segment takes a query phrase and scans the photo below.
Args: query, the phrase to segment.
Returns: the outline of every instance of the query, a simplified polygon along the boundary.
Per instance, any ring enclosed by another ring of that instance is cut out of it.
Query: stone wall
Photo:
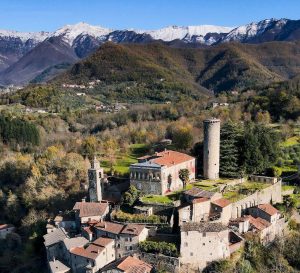
[[[231,218],[237,218],[242,216],[248,208],[261,204],[267,203],[271,203],[273,204],[282,202],[282,200],[281,181],[278,181],[278,182],[262,190],[256,192],[232,204],[232,209]]]

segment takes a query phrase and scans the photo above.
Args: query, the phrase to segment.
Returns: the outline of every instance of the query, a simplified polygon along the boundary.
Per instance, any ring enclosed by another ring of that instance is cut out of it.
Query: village
[[[88,174],[87,197],[75,203],[72,211],[61,212],[53,219],[48,219],[47,232],[44,236],[44,243],[46,250],[50,273],[81,272],[93,273],[100,272],[139,272],[143,273],[163,270],[167,272],[200,272],[212,261],[228,258],[242,247],[248,236],[256,236],[263,245],[267,245],[277,238],[288,232],[288,224],[286,219],[273,205],[282,202],[282,182],[280,178],[253,175],[232,180],[223,180],[219,177],[220,151],[220,119],[209,119],[204,121],[203,180],[197,179],[195,158],[173,150],[165,150],[141,157],[138,161],[130,166],[130,181],[109,181],[96,156],[92,161]],[[127,207],[127,211],[122,210],[122,202],[136,194],[135,198]],[[12,226],[1,226],[1,237],[14,230]],[[166,203],[159,200],[169,198],[171,202]]]

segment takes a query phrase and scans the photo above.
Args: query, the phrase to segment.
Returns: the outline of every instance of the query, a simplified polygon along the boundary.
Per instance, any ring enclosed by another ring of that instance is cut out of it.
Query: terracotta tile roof
[[[191,189],[184,192],[184,194],[194,197],[210,198],[209,199],[216,193],[214,192],[212,192],[201,189],[197,187],[195,187]]]
[[[113,242],[114,242],[114,239],[102,237],[99,237],[99,238],[92,242],[92,244],[99,246],[100,246],[104,247]]]
[[[15,227],[11,224],[0,224],[0,230],[2,230],[10,228],[14,228]]]
[[[194,198],[192,201],[193,204],[207,202],[205,201],[209,201],[209,199],[204,197],[199,197],[201,198]]]
[[[170,150],[167,150],[156,154],[157,158],[151,159],[151,162],[161,165],[168,166],[176,165],[194,159],[194,158],[186,154]]]
[[[108,208],[108,204],[106,203],[88,202],[76,202],[75,207],[74,205],[73,210],[79,210],[79,217],[98,216],[103,216],[107,210]]]
[[[267,221],[259,217],[255,218],[252,216],[248,216],[249,220],[249,223],[258,230],[260,231],[270,226],[271,224]]]
[[[98,229],[115,234],[120,234],[124,226],[123,224],[113,223],[114,222],[102,221],[104,222],[100,222],[94,226],[96,227],[94,228]]]
[[[111,222],[105,221],[101,222],[99,222],[99,223],[95,225],[95,228],[108,232],[115,234],[129,234],[138,236],[144,229],[145,227],[145,225],[133,224],[129,224],[125,225]]]
[[[266,213],[270,215],[271,216],[277,214],[279,211],[270,204],[260,204],[262,205],[258,205],[258,208],[262,210]]]
[[[222,208],[226,207],[232,203],[228,200],[224,198],[222,198],[212,201],[212,203]]]
[[[94,232],[93,231],[93,227],[89,226],[87,227],[85,227],[84,226],[83,231],[89,234],[93,234]]]
[[[86,249],[82,247],[77,247],[70,250],[70,252],[71,254],[83,257],[94,260],[98,257],[105,248],[103,247],[91,244],[86,248]]]
[[[141,233],[145,228],[146,226],[145,225],[131,224],[127,224],[123,229],[121,233],[124,234],[129,234],[137,236],[141,234]]]
[[[128,256],[117,265],[117,268],[121,270],[125,273],[150,273],[151,269],[152,271],[152,266],[149,264],[136,258],[129,256]]]

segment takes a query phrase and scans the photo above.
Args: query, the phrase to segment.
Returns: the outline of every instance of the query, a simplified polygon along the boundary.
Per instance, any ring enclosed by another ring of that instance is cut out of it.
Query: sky
[[[124,29],[128,28],[143,29],[156,29],[171,25],[176,25],[181,26],[206,24],[228,26],[237,26],[268,18],[279,18],[300,19],[300,0],[168,0],[66,0],[0,0],[0,29],[5,29],[23,31],[53,31],[67,24],[72,24],[80,22],[85,22],[94,25],[98,25],[114,29]]]

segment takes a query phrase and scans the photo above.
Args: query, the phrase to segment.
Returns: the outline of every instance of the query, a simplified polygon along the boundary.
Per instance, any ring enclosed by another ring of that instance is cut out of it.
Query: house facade
[[[170,192],[183,188],[183,183],[179,177],[179,171],[182,169],[189,169],[189,179],[194,181],[195,177],[195,172],[196,168],[195,163],[195,158],[185,154],[179,152],[168,150],[152,155],[146,156],[139,158],[138,163],[132,164],[130,167],[130,181],[131,185],[133,185],[144,194],[164,195]]]

